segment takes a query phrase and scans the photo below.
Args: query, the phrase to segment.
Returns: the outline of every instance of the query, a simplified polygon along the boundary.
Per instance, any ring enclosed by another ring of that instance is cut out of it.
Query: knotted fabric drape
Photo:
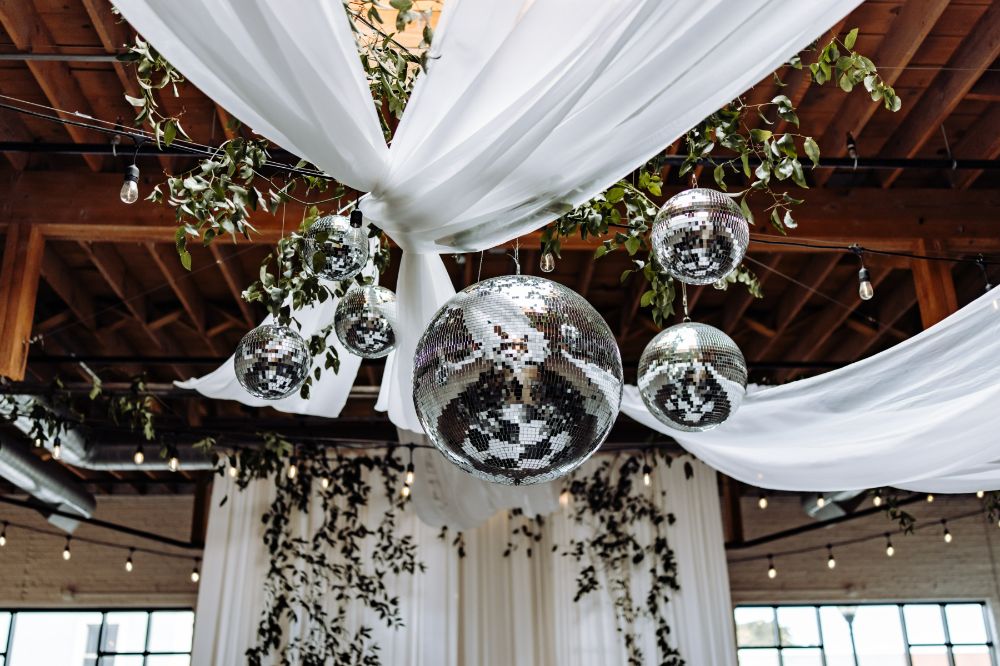
[[[410,509],[399,528],[414,538],[427,572],[386,582],[392,592],[400,597],[405,628],[387,631],[375,617],[354,617],[376,628],[373,639],[380,647],[382,663],[421,666],[603,666],[627,663],[621,635],[617,634],[612,600],[604,589],[574,604],[576,563],[551,549],[553,545],[565,546],[573,535],[586,535],[586,528],[575,525],[561,509],[547,517],[542,537],[529,559],[521,548],[506,559],[502,556],[511,535],[506,513],[496,514],[480,527],[465,531],[466,557],[459,559],[454,548]],[[691,666],[736,666],[734,639],[726,562],[715,472],[694,461],[694,477],[686,479],[681,460],[656,467],[650,493],[665,493],[664,506],[678,517],[666,534],[676,555],[681,592],[674,593],[668,606],[673,641]],[[246,649],[254,643],[264,599],[263,581],[268,565],[260,519],[273,498],[273,482],[259,481],[241,492],[234,491],[227,477],[216,480],[199,592],[192,664],[239,664]],[[636,632],[648,663],[657,663],[653,627],[640,621]],[[377,487],[363,515],[376,522],[385,508],[384,494]],[[292,517],[302,534],[311,534],[322,521],[316,512]],[[414,501],[428,491],[422,462],[418,459]],[[590,460],[580,472],[585,474],[604,457]],[[289,627],[289,632],[306,634],[308,626]],[[420,450],[418,454],[440,459],[435,452]],[[639,598],[644,594],[638,573],[636,581]],[[229,500],[223,507],[218,504],[228,492]],[[650,537],[640,529],[639,539]]]
[[[361,203],[366,216],[404,249],[397,287],[400,322],[398,351],[388,361],[378,405],[398,427],[420,432],[411,397],[412,356],[419,335],[437,308],[454,293],[437,253],[482,250],[534,230],[585,201],[654,155],[699,121],[767,75],[859,4],[860,0],[537,0],[446,0],[426,72],[420,77],[389,149],[384,142],[342,0],[279,2],[264,0],[116,0],[123,16],[199,88],[259,133],[319,166],[343,184],[370,193]],[[209,395],[251,402],[238,386],[213,386],[197,387]],[[347,367],[338,375],[326,373],[321,381],[351,386],[354,376]],[[299,412],[312,409],[292,402],[282,407]],[[335,401],[326,414],[339,414]]]

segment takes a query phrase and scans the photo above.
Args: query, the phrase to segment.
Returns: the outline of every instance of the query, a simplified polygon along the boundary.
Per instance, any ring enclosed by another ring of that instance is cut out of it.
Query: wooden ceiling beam
[[[191,279],[192,274],[184,269],[174,249],[162,244],[146,243],[145,246],[151,258],[174,292],[198,333],[204,334],[206,329],[206,305],[201,295],[194,285]]]
[[[926,330],[959,309],[952,273],[953,263],[944,261],[914,261],[912,266],[913,278],[923,326]],[[919,253],[925,255],[940,255],[944,249],[941,243],[920,241],[917,247]]]
[[[62,61],[27,60],[26,64],[51,106],[73,113],[79,113],[94,117],[95,113],[67,63]],[[0,22],[18,50],[26,52],[50,50],[58,42],[48,29],[44,20],[32,4],[14,0],[0,0]],[[66,124],[65,129],[75,142],[84,143],[92,141],[94,137],[90,130]],[[84,159],[92,171],[101,171],[104,159],[97,155],[83,155]]]
[[[876,327],[874,336],[868,337],[859,336],[852,339],[845,340],[831,352],[830,358],[847,363],[857,361],[886,334],[895,331],[895,326],[899,320],[917,304],[917,297],[912,280],[906,279],[894,290],[887,296],[883,294],[875,294],[880,302]]]
[[[63,301],[75,316],[76,320],[89,330],[93,330],[97,327],[96,314],[96,308],[89,292],[83,288],[79,281],[74,278],[73,270],[61,259],[53,248],[49,247],[44,252],[41,270],[42,276],[53,290]]]
[[[954,155],[962,159],[995,159],[1000,157],[1000,104],[991,104],[967,130],[961,141],[955,146]],[[983,170],[963,170],[954,173],[953,186],[958,189],[968,189],[982,174]]]
[[[992,71],[986,71],[976,84],[972,88],[965,97],[966,100],[974,101],[993,102],[1000,102],[1000,72]]]
[[[235,256],[236,252],[235,247],[228,243],[213,242],[210,246],[210,250],[215,261],[232,296],[240,310],[246,326],[253,328],[257,323],[257,319],[250,304],[242,296],[242,291],[249,286],[249,281],[242,268]]]
[[[908,0],[901,9],[878,48],[872,60],[878,65],[885,65],[886,69],[879,71],[883,79],[888,85],[894,85],[920,47],[951,0]],[[858,137],[881,104],[872,101],[869,95],[862,89],[848,96],[833,117],[819,141],[823,155],[842,156],[847,154],[846,137],[849,132]],[[813,171],[814,182],[822,187],[833,173],[833,169]]]
[[[735,297],[731,297],[724,312],[722,329],[732,335],[737,325],[755,299],[748,289],[739,289]],[[775,254],[761,267],[754,266],[758,281],[762,289],[771,279],[780,264],[782,255]]]
[[[882,154],[895,157],[912,157],[916,155],[971,89],[983,73],[1000,55],[1000,3],[990,3],[986,11],[962,41],[949,61],[947,67],[937,74],[919,101],[896,129],[882,149]],[[890,187],[903,171],[898,169],[886,173],[880,180],[884,188]]]
[[[8,230],[0,270],[0,351],[0,375],[16,381],[23,381],[26,371],[38,285],[45,243],[44,237],[36,227],[20,224]]]

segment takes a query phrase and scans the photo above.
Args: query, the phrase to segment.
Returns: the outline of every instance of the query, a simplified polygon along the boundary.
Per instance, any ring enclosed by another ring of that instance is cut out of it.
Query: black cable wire
[[[72,543],[86,543],[118,550],[138,552],[167,558],[189,560],[195,559],[194,555],[167,552],[139,546],[129,546],[94,538],[72,535]],[[34,533],[57,537],[64,540],[67,535],[62,532],[37,527],[13,521],[5,520],[1,523],[6,527],[13,527]],[[10,537],[8,532],[7,537],[7,543],[6,547],[10,547]]]
[[[1000,261],[987,260],[980,255],[976,258],[963,258],[934,255],[926,255],[908,252],[888,250],[873,249],[856,244],[852,246],[830,245],[817,242],[786,241],[757,238],[751,238],[751,243],[756,243],[768,245],[805,248],[818,250],[837,251],[847,253],[855,253],[859,250],[864,253],[870,254],[901,257],[919,260],[938,261],[945,261],[955,263],[966,263],[980,266],[985,265],[1000,265]]]

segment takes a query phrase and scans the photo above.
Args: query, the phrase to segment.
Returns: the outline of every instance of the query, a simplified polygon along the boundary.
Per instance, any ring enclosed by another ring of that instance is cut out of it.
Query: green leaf
[[[630,256],[634,256],[639,249],[641,244],[640,239],[636,236],[630,236],[624,243],[625,248]]]
[[[648,290],[642,294],[640,301],[640,307],[648,307],[652,302],[656,294],[656,292],[652,290]]]
[[[714,179],[719,188],[724,191],[727,190],[725,182],[725,171],[723,165],[719,164],[714,168],[713,173]]]
[[[813,162],[813,168],[818,166],[820,158],[820,150],[816,141],[811,137],[805,137],[803,144],[804,150],[809,159]]]
[[[754,217],[752,212],[748,205],[745,196],[740,202],[740,206],[741,210],[746,217],[749,224],[754,225]]]
[[[616,203],[622,200],[624,196],[624,188],[618,187],[614,187],[605,192],[605,198],[607,202],[612,203]]]
[[[770,130],[762,129],[752,129],[750,132],[752,139],[758,142],[764,142],[772,137],[772,133]]]
[[[854,28],[849,32],[844,41],[844,46],[849,50],[853,49],[857,39],[859,30],[858,28]]]

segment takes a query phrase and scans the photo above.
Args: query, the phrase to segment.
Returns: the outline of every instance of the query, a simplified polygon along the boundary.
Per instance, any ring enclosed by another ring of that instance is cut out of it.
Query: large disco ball
[[[274,400],[284,398],[298,390],[304,381],[311,365],[311,357],[304,339],[289,327],[272,324],[266,324],[253,329],[242,338],[235,352],[235,372],[240,385],[251,394],[261,399]]]
[[[369,256],[369,240],[358,215],[350,218],[338,215],[320,217],[309,228],[305,234],[305,256],[306,266],[323,278],[332,281],[346,280],[356,276],[367,264]],[[321,252],[324,258],[320,267],[316,266],[316,252]]]
[[[672,277],[689,284],[702,285],[714,283],[731,273],[742,261],[749,243],[749,225],[739,206],[728,196],[715,190],[695,187],[680,193],[666,202],[654,221],[651,238],[652,248],[657,261]]]
[[[485,480],[513,485],[546,482],[568,473],[592,455],[606,438],[619,412],[623,382],[622,365],[616,341],[605,321],[584,298],[564,286],[539,277],[516,275],[483,280],[457,294],[437,312],[417,345],[414,361],[414,404],[424,431],[447,458],[468,472]]]
[[[384,357],[396,347],[396,296],[392,291],[380,286],[364,286],[353,284],[338,304],[335,314],[335,329],[338,338],[347,350],[360,357],[371,359]]]
[[[699,323],[685,322],[662,331],[650,342],[641,355],[638,370],[638,387],[644,403],[657,419],[669,426],[684,431],[701,431],[711,429],[726,421],[739,407],[745,394],[747,378],[747,368],[743,354],[731,338],[714,327]]]

